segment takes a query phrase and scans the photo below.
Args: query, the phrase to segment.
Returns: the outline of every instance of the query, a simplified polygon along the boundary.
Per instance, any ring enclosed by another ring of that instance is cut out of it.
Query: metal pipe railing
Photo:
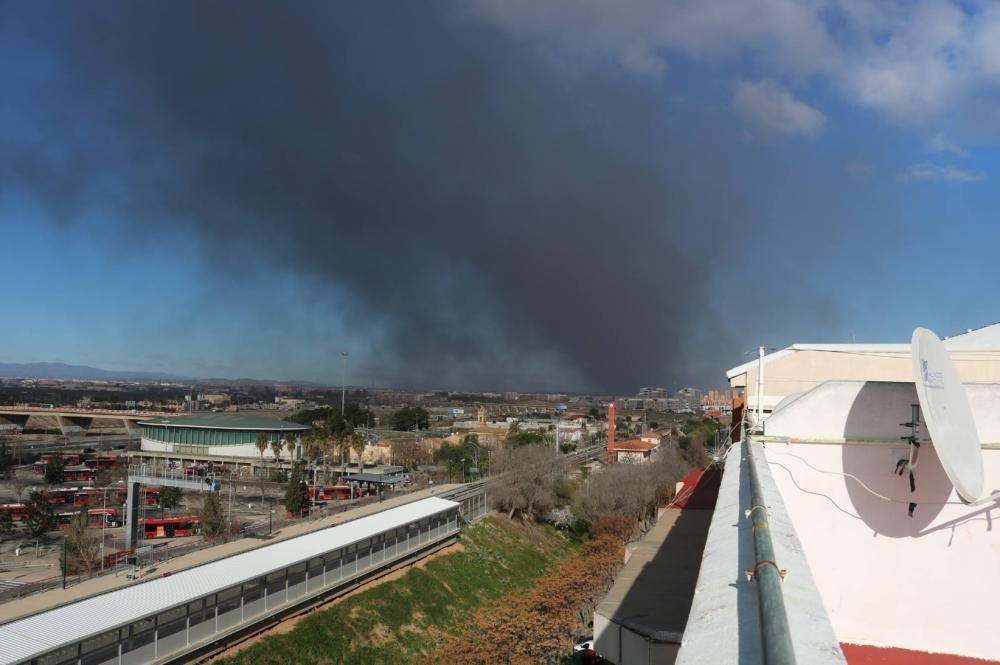
[[[757,582],[758,608],[762,642],[763,662],[767,665],[794,665],[796,660],[792,643],[782,588],[782,580],[785,571],[781,570],[776,561],[770,532],[768,512],[761,488],[754,451],[748,439],[744,437],[750,482],[750,495],[751,505],[747,515],[752,523],[755,557],[755,566],[746,573]]]

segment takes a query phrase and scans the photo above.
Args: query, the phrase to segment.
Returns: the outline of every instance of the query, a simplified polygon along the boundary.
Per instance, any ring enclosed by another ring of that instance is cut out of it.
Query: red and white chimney
[[[610,402],[608,408],[608,428],[607,451],[608,458],[607,459],[608,464],[615,464],[615,458],[614,448],[615,438],[615,407],[614,402]]]

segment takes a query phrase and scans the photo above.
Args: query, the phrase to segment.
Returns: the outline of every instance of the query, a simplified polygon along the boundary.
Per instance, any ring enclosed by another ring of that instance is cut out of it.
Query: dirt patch
[[[207,663],[212,663],[235,655],[244,649],[250,647],[269,635],[278,635],[290,632],[297,624],[301,620],[314,611],[330,607],[359,593],[399,578],[412,568],[422,568],[435,558],[446,555],[464,551],[466,547],[461,543],[455,543],[422,558],[410,565],[399,568],[367,582],[345,594],[282,620],[271,627],[221,651],[214,654],[209,658],[198,662]]]

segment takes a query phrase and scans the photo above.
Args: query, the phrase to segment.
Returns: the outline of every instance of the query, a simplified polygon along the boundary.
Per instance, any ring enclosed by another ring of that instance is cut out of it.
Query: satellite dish
[[[981,448],[975,423],[965,390],[950,356],[940,340],[932,331],[922,328],[915,328],[911,342],[914,380],[924,422],[942,465],[960,497],[967,502],[976,502],[983,492],[984,476]]]

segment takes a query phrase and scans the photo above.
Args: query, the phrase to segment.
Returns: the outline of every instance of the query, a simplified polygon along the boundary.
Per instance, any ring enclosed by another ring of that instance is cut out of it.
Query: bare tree
[[[15,471],[12,473],[11,484],[17,496],[18,503],[23,503],[23,496],[26,489],[34,484],[32,480],[22,474]]]
[[[64,572],[81,572],[92,573],[96,566],[100,548],[100,538],[89,525],[88,512],[84,510],[77,513],[70,522],[65,532],[65,555],[62,562],[66,569]]]
[[[414,468],[419,465],[431,463],[431,454],[421,446],[418,442],[405,440],[393,441],[390,446],[391,458],[391,463],[408,468]]]
[[[577,517],[593,525],[598,519],[610,513],[618,514],[632,521],[636,526],[645,525],[654,517],[658,506],[667,501],[673,494],[676,483],[688,468],[672,451],[664,451],[657,461],[639,465],[614,465],[594,474],[574,499],[573,510]]]
[[[507,512],[509,518],[518,517],[532,519],[544,515],[555,507],[557,499],[556,486],[568,474],[568,466],[564,459],[560,457],[548,446],[530,445],[512,449],[504,449],[492,460],[497,471],[503,474],[493,493],[493,499],[497,508]]]
[[[352,434],[351,443],[351,449],[357,457],[359,466],[359,470],[363,466],[362,459],[367,443],[365,433],[356,431]]]
[[[216,492],[208,492],[203,496],[201,505],[198,512],[201,523],[202,535],[207,540],[211,540],[224,535],[226,528],[226,522],[220,497]]]

